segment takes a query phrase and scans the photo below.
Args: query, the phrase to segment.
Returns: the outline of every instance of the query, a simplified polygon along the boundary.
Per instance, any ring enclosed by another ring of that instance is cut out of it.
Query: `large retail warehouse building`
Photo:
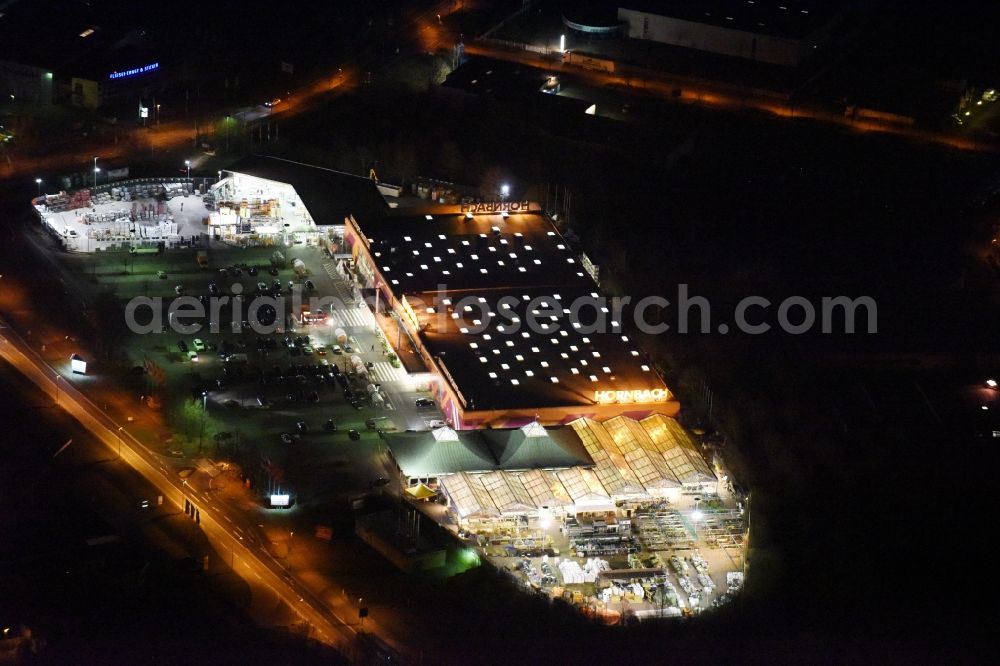
[[[395,319],[430,372],[428,381],[448,421],[456,428],[515,427],[534,421],[555,426],[583,418],[605,419],[624,414],[640,419],[655,412],[673,417],[679,407],[628,328],[617,327],[612,302],[601,303],[599,289],[586,268],[588,262],[575,253],[547,217],[529,202],[503,202],[466,206],[435,205],[418,211],[372,204],[378,193],[376,183],[345,174],[271,158],[255,157],[231,168],[231,184],[250,183],[257,190],[290,188],[297,213],[322,225],[343,225],[344,253],[350,255],[358,280],[377,294],[373,307]],[[344,205],[331,204],[341,193]]]

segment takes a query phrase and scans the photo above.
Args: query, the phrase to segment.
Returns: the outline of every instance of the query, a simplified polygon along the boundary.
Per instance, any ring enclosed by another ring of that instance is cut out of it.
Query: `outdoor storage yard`
[[[746,529],[745,510],[725,489],[721,495],[684,495],[679,501],[654,503],[602,513],[574,516],[547,524],[512,522],[491,530],[482,528],[474,538],[483,547],[490,560],[516,577],[523,585],[548,595],[565,599],[601,615],[610,624],[618,620],[623,612],[637,617],[674,616],[701,611],[723,603],[742,584]]]
[[[206,190],[209,184],[156,179],[141,179],[88,189],[44,195],[35,200],[35,207],[40,217],[68,250],[76,252],[89,252],[159,244],[172,247],[198,239],[206,230],[206,221],[213,206],[210,196],[203,195],[199,190]]]

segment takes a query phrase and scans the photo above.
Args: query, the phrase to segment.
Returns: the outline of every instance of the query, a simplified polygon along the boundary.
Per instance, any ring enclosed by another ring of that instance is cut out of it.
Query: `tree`
[[[504,185],[509,185],[509,178],[503,170],[496,166],[488,168],[485,172],[481,181],[480,192],[485,199],[494,199],[500,196]]]
[[[416,174],[418,167],[418,161],[416,153],[412,145],[408,143],[399,142],[394,153],[393,160],[396,174],[399,179],[399,185],[405,188],[410,178]]]
[[[452,141],[446,141],[442,144],[438,159],[440,169],[444,177],[450,180],[459,180],[460,174],[464,173],[464,167],[465,161],[461,152],[456,144]]]

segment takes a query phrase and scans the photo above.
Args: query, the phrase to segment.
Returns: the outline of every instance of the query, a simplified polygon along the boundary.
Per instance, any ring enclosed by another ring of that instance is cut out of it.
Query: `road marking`
[[[374,362],[374,367],[370,370],[370,374],[380,383],[389,383],[402,380],[406,378],[407,374],[402,368],[397,368],[387,361]]]
[[[360,310],[356,308],[342,309],[336,310],[330,315],[336,326],[347,328],[350,327],[369,327],[370,323]]]

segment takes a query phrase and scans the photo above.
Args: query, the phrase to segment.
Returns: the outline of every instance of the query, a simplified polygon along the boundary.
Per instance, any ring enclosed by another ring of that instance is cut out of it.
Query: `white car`
[[[195,338],[192,343],[194,350],[198,352],[205,351],[206,347],[204,343],[201,339]]]
[[[449,426],[445,421],[437,419],[428,421],[428,425],[430,429],[435,429]]]
[[[339,355],[344,353],[340,345],[334,344],[332,345],[331,345],[329,349],[331,353]]]

